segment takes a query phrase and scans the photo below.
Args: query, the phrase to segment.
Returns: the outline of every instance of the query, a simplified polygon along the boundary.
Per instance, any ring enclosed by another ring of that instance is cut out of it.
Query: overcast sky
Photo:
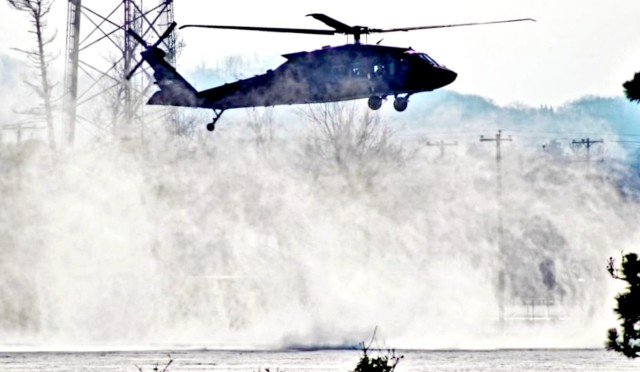
[[[304,15],[311,13],[324,13],[347,24],[384,28],[496,20],[529,17],[537,19],[537,23],[532,22],[398,33],[369,36],[369,42],[374,43],[383,38],[382,45],[407,46],[427,53],[439,62],[459,73],[458,79],[448,89],[485,96],[501,104],[522,103],[536,106],[542,104],[558,105],[585,95],[621,96],[621,82],[629,80],[640,67],[640,0],[462,0],[401,2],[370,0],[366,1],[326,0],[319,2],[293,0],[251,1],[244,0],[224,1],[175,0],[175,19],[179,24],[198,23],[313,28],[327,28],[324,24]],[[187,29],[179,32],[187,44],[179,64],[180,70],[189,69],[201,64],[213,64],[215,60],[230,55],[255,53],[276,65],[285,60],[277,58],[280,54],[302,50],[311,50],[326,45],[339,45],[345,42],[345,36],[324,36],[257,33],[252,32]],[[28,25],[24,16],[9,9],[5,1],[0,1],[0,52],[20,56],[8,48],[22,45],[30,36],[27,32]],[[57,0],[50,24],[58,30],[58,49],[63,54],[67,1]],[[87,7],[115,8],[118,0],[82,0]],[[154,1],[146,0],[145,5],[152,5]]]

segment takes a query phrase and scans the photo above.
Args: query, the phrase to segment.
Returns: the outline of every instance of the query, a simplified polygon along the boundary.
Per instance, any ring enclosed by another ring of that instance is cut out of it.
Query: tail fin
[[[164,59],[165,52],[156,47],[152,47],[141,53],[142,59],[147,62],[154,72],[154,77],[158,86],[160,91],[155,92],[148,102],[148,104],[155,105],[163,105],[193,107],[197,105],[197,91]]]
[[[145,61],[153,70],[155,79],[160,91],[155,92],[148,102],[151,105],[165,105],[174,106],[197,107],[197,92],[165,59],[165,52],[161,50],[158,46],[173,30],[177,26],[174,22],[170,26],[155,44],[149,45],[137,34],[133,30],[128,30],[128,33],[146,48],[141,54],[142,60],[132,70],[126,78],[130,79],[134,72]]]

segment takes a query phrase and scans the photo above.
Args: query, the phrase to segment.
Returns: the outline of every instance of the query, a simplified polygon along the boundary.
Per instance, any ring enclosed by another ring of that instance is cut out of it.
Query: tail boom
[[[151,105],[163,105],[187,107],[199,107],[198,102],[197,92],[165,59],[165,52],[156,47],[151,47],[141,53],[143,60],[147,62],[154,72],[153,76],[160,90],[154,93],[148,102]]]

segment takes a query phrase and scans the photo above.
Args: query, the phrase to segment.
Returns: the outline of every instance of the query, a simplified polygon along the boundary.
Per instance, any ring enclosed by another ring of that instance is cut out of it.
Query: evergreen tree
[[[614,259],[610,258],[607,268],[610,274],[613,278],[625,281],[628,284],[624,291],[616,296],[617,306],[613,309],[618,315],[621,322],[621,334],[617,328],[611,328],[608,332],[608,339],[606,345],[607,350],[611,350],[619,352],[630,358],[635,358],[640,356],[640,261],[637,254],[633,253],[629,253],[624,256],[620,270],[615,267]]]
[[[635,74],[633,79],[624,83],[623,86],[626,96],[629,100],[633,102],[640,103],[640,72]]]

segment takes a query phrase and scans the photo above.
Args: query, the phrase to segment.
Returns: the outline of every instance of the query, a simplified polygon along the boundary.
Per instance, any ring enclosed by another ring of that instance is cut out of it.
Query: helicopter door
[[[357,97],[369,91],[369,83],[367,73],[367,69],[360,64],[351,64],[341,76],[342,80],[340,83],[340,89],[343,96]]]

